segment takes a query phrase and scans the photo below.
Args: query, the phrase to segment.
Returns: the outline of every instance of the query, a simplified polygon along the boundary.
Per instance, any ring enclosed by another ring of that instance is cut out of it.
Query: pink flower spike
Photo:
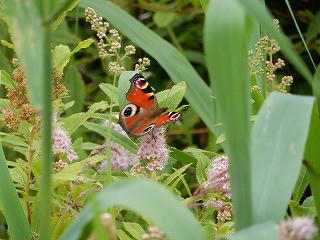
[[[146,158],[148,161],[146,168],[150,171],[164,170],[166,164],[169,157],[169,149],[167,148],[165,135],[165,131],[164,127],[160,127],[158,128],[154,128],[150,133],[143,135],[141,142],[141,144],[137,153],[138,158],[141,159]]]

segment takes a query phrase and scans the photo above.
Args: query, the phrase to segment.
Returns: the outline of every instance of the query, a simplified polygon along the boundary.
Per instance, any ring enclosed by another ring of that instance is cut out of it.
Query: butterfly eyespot
[[[131,107],[127,107],[124,111],[124,116],[126,116],[126,117],[130,116],[132,112],[132,108]]]
[[[140,110],[136,105],[132,104],[129,104],[125,106],[122,111],[121,114],[122,115],[125,117],[130,117],[135,115],[138,114],[139,110]]]
[[[145,134],[149,132],[154,128],[154,124],[152,124],[148,126],[143,132],[143,134]]]

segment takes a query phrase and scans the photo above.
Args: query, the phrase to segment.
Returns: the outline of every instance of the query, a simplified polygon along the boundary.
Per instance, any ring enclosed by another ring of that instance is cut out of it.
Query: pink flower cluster
[[[228,158],[225,156],[221,156],[213,159],[213,160],[210,167],[209,168],[207,173],[208,181],[203,184],[204,188],[213,188],[214,190],[224,192],[226,196],[230,199],[231,199],[230,185],[228,169],[229,162],[228,164]]]
[[[158,128],[154,128],[150,133],[143,135],[139,149],[137,155],[139,159],[147,158],[148,162],[146,168],[150,171],[162,170],[165,168],[169,155],[169,151],[166,144],[165,131],[164,127],[160,127]]]
[[[62,151],[61,150],[65,152],[67,156],[67,157],[70,162],[76,159],[78,159],[78,155],[77,154],[72,148],[72,141],[69,135],[65,129],[63,127],[59,126],[55,128],[52,133],[53,143],[53,152],[54,154],[58,154]]]
[[[314,225],[312,219],[308,217],[296,217],[294,218],[289,218],[281,222],[278,229],[279,231],[280,239],[283,240],[311,240],[317,231],[317,229]]]
[[[111,141],[110,148],[111,146],[111,165],[112,169],[117,170],[126,170],[132,165],[139,163],[139,160],[136,155],[135,155],[120,145],[116,143]],[[129,136],[127,134],[122,128],[119,124],[112,122],[111,124],[111,128],[125,136]],[[100,166],[102,170],[106,170],[107,166],[107,160],[106,160],[101,163],[101,166]],[[107,148],[108,140],[107,142],[107,138],[104,145],[104,149]],[[107,119],[104,123],[105,126],[108,126],[109,123]]]

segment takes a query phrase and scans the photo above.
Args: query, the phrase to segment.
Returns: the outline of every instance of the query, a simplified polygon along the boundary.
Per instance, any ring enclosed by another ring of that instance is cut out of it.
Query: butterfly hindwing
[[[165,112],[158,116],[155,122],[155,127],[159,127],[163,125],[171,122],[172,123],[173,123],[179,120],[182,116],[182,114],[177,112]]]

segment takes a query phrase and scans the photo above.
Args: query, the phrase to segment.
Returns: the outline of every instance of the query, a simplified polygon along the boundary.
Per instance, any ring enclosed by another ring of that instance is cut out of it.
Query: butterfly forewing
[[[148,109],[149,108],[157,106],[157,102],[152,89],[146,80],[141,76],[137,74],[130,79],[131,84],[130,89],[127,94],[127,99],[132,103],[138,106],[139,107]]]

